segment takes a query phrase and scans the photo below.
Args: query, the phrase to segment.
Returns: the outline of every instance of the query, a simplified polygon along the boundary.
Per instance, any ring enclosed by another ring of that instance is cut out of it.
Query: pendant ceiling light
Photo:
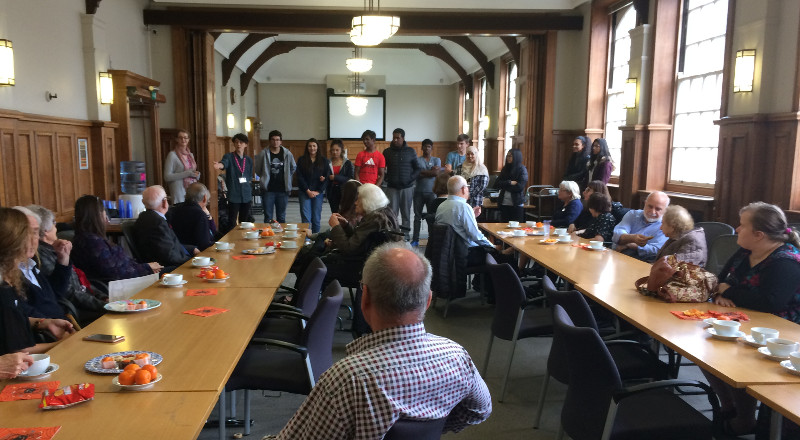
[[[374,62],[370,59],[362,57],[361,48],[356,47],[353,53],[354,53],[353,57],[346,60],[346,65],[348,70],[355,73],[363,73],[371,70],[373,63]]]
[[[365,15],[353,17],[350,35],[351,41],[358,46],[374,46],[379,44],[396,33],[400,25],[400,18],[396,16],[380,15],[380,1],[378,0],[378,4],[377,9],[373,9],[373,0],[365,0]]]
[[[360,82],[360,74],[356,72],[353,78],[353,95],[346,97],[346,103],[349,115],[360,116],[366,113],[368,102],[367,98],[360,96],[359,88]]]

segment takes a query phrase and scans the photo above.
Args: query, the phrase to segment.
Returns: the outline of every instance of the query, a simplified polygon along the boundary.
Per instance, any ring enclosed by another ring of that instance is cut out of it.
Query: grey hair
[[[201,203],[204,197],[208,195],[210,200],[210,192],[204,184],[199,182],[192,183],[187,189],[186,192],[185,200],[197,204]]]
[[[684,207],[677,205],[670,205],[666,209],[662,218],[662,223],[666,224],[670,227],[674,229],[676,233],[682,234],[693,229],[694,227],[694,221],[691,215]]]
[[[152,185],[154,186],[147,187],[142,194],[143,196],[143,203],[147,209],[155,210],[160,207],[163,199],[166,195],[166,193],[163,187],[159,185]]]
[[[364,212],[368,214],[379,209],[386,207],[389,203],[388,199],[381,188],[373,184],[366,183],[361,185],[358,189],[358,199]]]
[[[424,317],[430,292],[430,287],[432,276],[432,270],[429,261],[416,249],[403,241],[388,243],[376,248],[368,258],[363,269],[362,281],[369,289],[369,293],[378,310],[383,316],[390,317],[398,316],[409,312],[418,311],[420,322]],[[392,258],[392,251],[398,249],[407,250],[416,255],[422,270],[415,270],[413,276],[405,277],[393,276],[398,270],[398,262]]]
[[[46,208],[40,205],[28,205],[27,208],[34,213],[39,216],[40,220],[40,224],[39,237],[43,238],[47,232],[49,232],[55,225],[55,216],[53,212]]]
[[[457,195],[460,189],[467,186],[467,182],[462,176],[456,175],[448,179],[447,184],[448,195]]]
[[[14,206],[13,209],[17,210],[28,216],[32,217],[37,220],[38,224],[41,225],[42,221],[41,217],[30,209],[26,207],[22,206]]]
[[[579,187],[577,183],[573,181],[562,181],[559,186],[560,189],[569,191],[571,194],[571,200],[580,199],[580,191]]]

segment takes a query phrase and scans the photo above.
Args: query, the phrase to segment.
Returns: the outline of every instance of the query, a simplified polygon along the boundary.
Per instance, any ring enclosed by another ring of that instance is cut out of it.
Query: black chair
[[[659,360],[658,355],[647,346],[636,341],[624,340],[612,340],[604,342],[618,370],[622,381],[660,380],[669,379],[669,368],[667,364]],[[566,291],[558,291],[553,288],[548,278],[545,282],[545,294],[551,307],[557,305],[563,307],[576,326],[592,328],[599,333],[595,318],[584,296],[579,292],[574,290]],[[535,420],[534,429],[539,427],[550,376],[562,384],[568,384],[568,365],[566,353],[561,347],[553,345],[548,356],[547,369],[543,381]]]
[[[513,268],[507,263],[489,266],[488,270],[495,289],[496,298],[495,313],[492,321],[490,338],[481,374],[486,377],[492,346],[495,337],[512,342],[512,348],[508,358],[500,397],[498,401],[502,402],[504,398],[508,377],[513,359],[516,343],[520,339],[549,335],[552,334],[552,319],[550,309],[531,307],[541,304],[545,298],[539,297],[531,300],[527,299],[522,285]]]
[[[383,437],[383,440],[440,440],[446,420],[446,418],[428,420],[402,419],[396,421]]]
[[[727,261],[739,248],[737,241],[737,235],[732,235],[727,234],[718,236],[713,242],[708,243],[709,249],[708,257],[706,265],[706,269],[710,272],[718,275]]]
[[[716,394],[707,385],[697,381],[681,380],[659,381],[623,388],[619,372],[606,346],[596,331],[588,327],[576,327],[562,306],[556,305],[553,312],[554,332],[553,346],[566,351],[568,364],[568,388],[561,416],[564,432],[574,440],[612,439],[616,440],[651,439],[711,439],[718,428],[702,414],[674,393],[672,389],[677,386],[701,388],[706,393],[713,412],[714,420],[718,420],[719,404]]]
[[[716,238],[722,235],[735,235],[735,230],[732,226],[725,223],[717,222],[699,222],[695,223],[695,227],[702,227],[704,231],[707,246],[710,247],[712,243],[716,240]]]
[[[337,281],[329,284],[313,314],[308,320],[300,344],[294,344],[279,340],[254,338],[240,359],[219,398],[220,420],[225,421],[225,391],[245,389],[245,435],[249,435],[250,423],[249,389],[278,391],[307,395],[311,390],[322,373],[332,365],[332,354],[333,334],[338,310],[342,300],[342,289]],[[225,423],[219,423],[220,438],[224,438]],[[268,350],[265,346],[277,347],[277,350]]]
[[[134,235],[134,229],[135,221],[124,221],[121,224],[120,223],[123,235],[123,239],[126,246],[135,260],[140,263],[145,261],[141,258],[141,254],[136,247]]]

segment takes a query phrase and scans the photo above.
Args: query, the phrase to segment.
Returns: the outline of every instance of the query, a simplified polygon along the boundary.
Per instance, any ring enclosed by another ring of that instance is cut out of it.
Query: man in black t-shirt
[[[288,197],[292,189],[292,177],[296,169],[296,163],[290,151],[281,145],[282,135],[278,130],[274,130],[269,133],[269,148],[260,151],[255,159],[255,172],[260,178],[262,189],[262,204],[264,211],[264,223],[274,220],[284,223]]]

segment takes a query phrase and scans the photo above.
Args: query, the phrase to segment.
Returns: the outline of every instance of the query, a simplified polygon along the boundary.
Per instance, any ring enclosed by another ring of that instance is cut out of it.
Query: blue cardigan
[[[575,199],[568,202],[565,207],[564,205],[554,213],[551,223],[552,226],[561,228],[565,228],[574,222],[580,213],[583,207],[580,199]]]

